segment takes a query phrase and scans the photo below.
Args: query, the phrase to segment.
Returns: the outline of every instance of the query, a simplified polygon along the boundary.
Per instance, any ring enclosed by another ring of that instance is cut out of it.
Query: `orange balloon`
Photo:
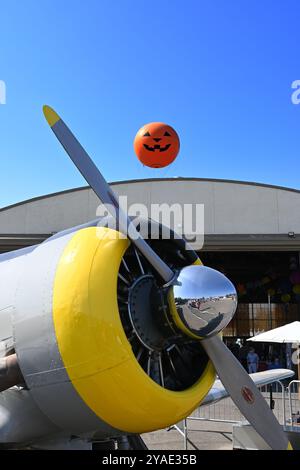
[[[178,155],[180,144],[179,138],[175,130],[170,126],[166,124],[158,122],[154,122],[144,125],[137,133],[134,140],[134,150],[139,160],[145,165],[152,168],[161,168],[166,166],[173,162]]]

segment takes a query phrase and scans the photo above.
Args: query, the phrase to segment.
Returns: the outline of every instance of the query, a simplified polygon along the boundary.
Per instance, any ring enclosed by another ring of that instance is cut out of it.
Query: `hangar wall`
[[[258,250],[263,249],[300,250],[300,191],[292,189],[252,183],[222,180],[187,178],[137,180],[112,183],[110,184],[119,195],[127,195],[129,205],[138,202],[143,203],[149,208],[152,203],[160,204],[165,203],[171,204],[202,203],[205,208],[205,249],[210,250]],[[95,218],[99,200],[90,188],[84,187],[40,197],[0,209],[0,249],[2,250],[24,246],[41,241],[51,234]]]

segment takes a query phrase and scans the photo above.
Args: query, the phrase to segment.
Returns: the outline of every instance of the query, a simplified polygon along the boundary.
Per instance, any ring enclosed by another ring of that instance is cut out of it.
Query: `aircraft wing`
[[[279,380],[283,380],[291,377],[295,374],[292,370],[286,369],[275,369],[249,374],[251,378],[258,387],[273,383]],[[225,388],[219,379],[217,379],[209,392],[203,401],[202,401],[200,406],[210,405],[219,401],[229,396],[229,395]]]

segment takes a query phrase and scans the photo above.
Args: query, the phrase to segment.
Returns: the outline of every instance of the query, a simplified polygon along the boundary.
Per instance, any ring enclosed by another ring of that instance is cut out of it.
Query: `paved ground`
[[[238,421],[244,421],[244,418],[229,397],[215,404],[210,406],[201,407],[193,413],[194,416],[208,419],[205,421],[188,421],[188,436],[194,445],[201,450],[232,450],[232,424],[230,423],[207,421],[210,419]],[[144,434],[143,437],[149,449],[170,450],[177,450],[184,449],[184,440],[178,431],[172,429],[168,431],[164,430],[152,433]],[[283,425],[282,394],[277,392],[272,395],[275,402],[275,407],[274,411],[277,418]],[[288,401],[286,399],[286,411],[288,414],[289,406]],[[300,409],[299,402],[297,399],[297,407],[293,406],[293,409]],[[269,403],[269,393],[265,393],[265,398]],[[187,449],[193,449],[193,445],[189,444]]]
[[[201,450],[232,450],[232,433],[232,425],[223,423],[215,423],[203,421],[190,421],[188,425],[189,428],[188,437],[197,448]],[[184,449],[183,435],[182,437],[177,430],[172,429],[168,431],[164,430],[146,434],[142,436],[149,449],[170,450],[180,450]],[[188,444],[188,449],[193,449],[194,447],[190,444]]]

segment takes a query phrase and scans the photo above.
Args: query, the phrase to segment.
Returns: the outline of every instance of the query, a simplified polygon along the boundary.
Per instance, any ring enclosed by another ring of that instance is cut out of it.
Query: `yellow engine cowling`
[[[147,375],[138,362],[126,335],[119,314],[117,294],[118,274],[122,258],[130,244],[128,240],[117,236],[113,230],[106,228],[90,227],[77,231],[66,246],[58,264],[54,282],[53,295],[53,318],[58,347],[68,375],[75,389],[87,406],[102,420],[114,428],[129,433],[143,433],[163,428],[175,423],[189,415],[205,397],[215,380],[215,370],[209,359],[197,382],[185,390],[177,391],[168,390],[155,382]]]

